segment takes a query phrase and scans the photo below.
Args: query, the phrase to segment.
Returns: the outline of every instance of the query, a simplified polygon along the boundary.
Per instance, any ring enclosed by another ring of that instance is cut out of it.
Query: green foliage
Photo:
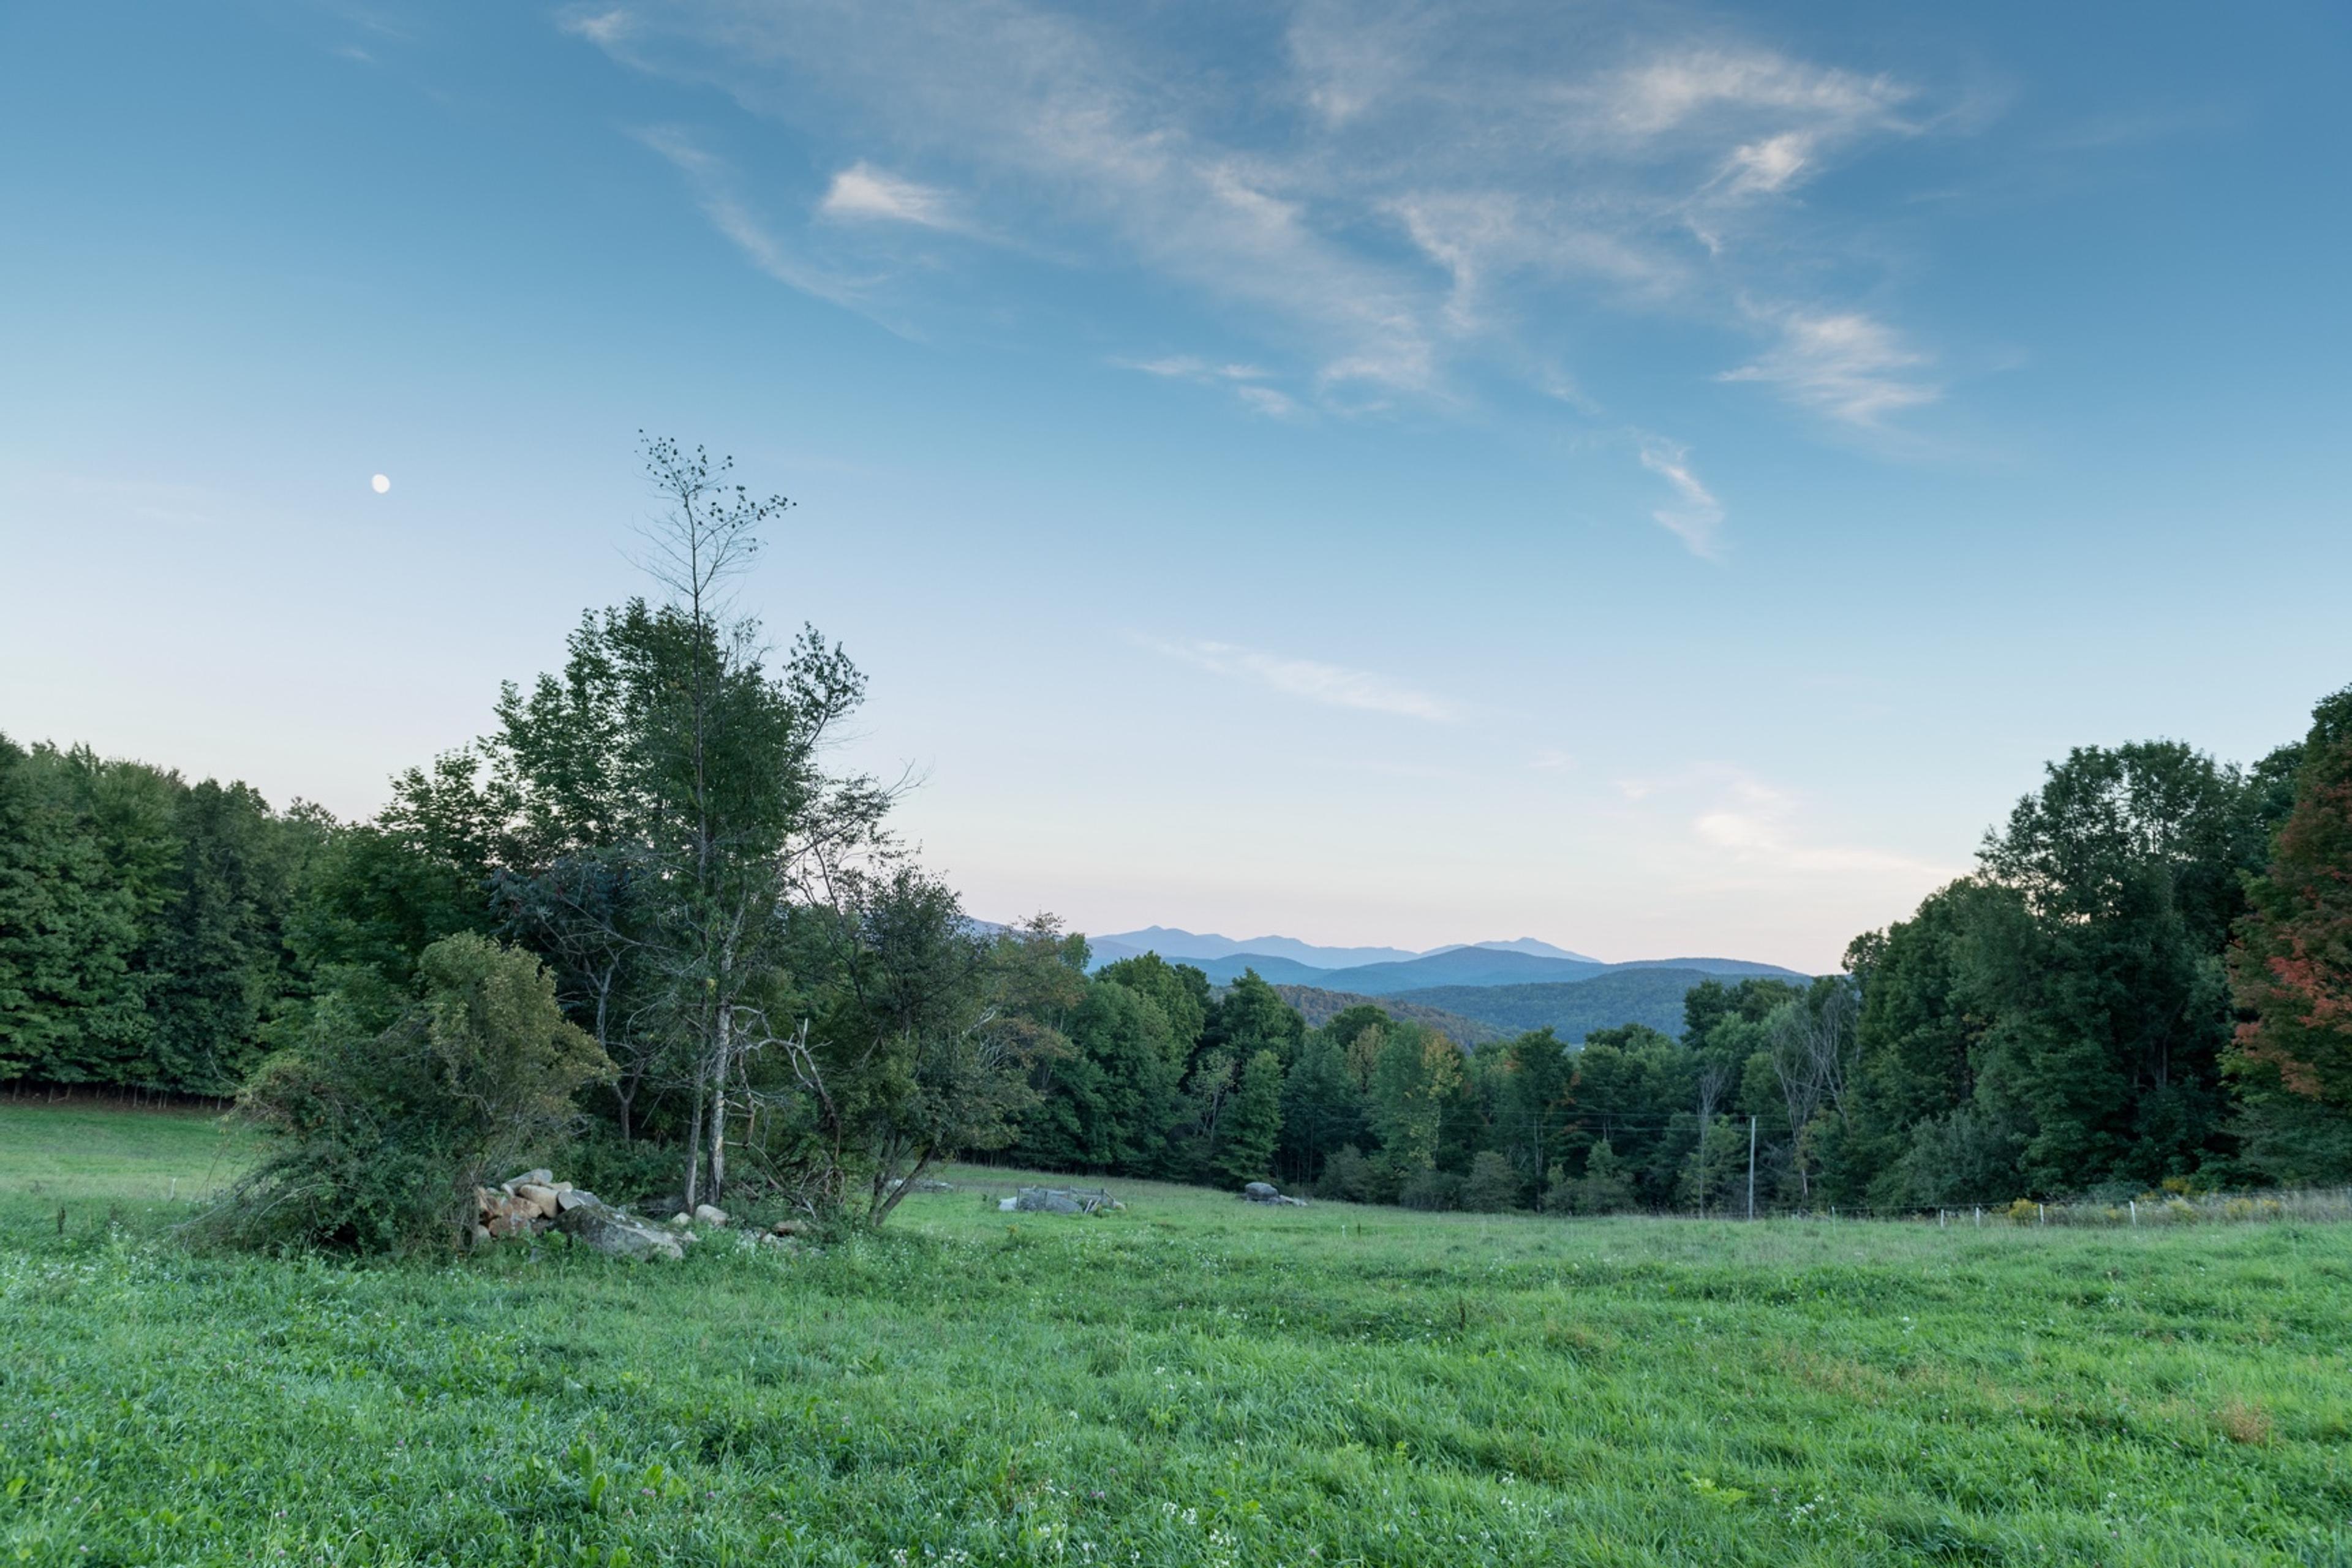
[[[1274,1174],[1274,1155],[1281,1131],[1284,1074],[1281,1058],[1270,1047],[1256,1051],[1241,1068],[1236,1091],[1221,1121],[1211,1165],[1228,1184],[1240,1184]]]
[[[280,817],[244,784],[185,784],[176,775],[135,763],[102,762],[86,749],[20,748],[0,736],[0,1078],[215,1095],[230,1093],[261,1054],[270,1024],[303,989],[303,967],[286,948],[306,862],[325,827],[307,808]]]
[[[1519,1208],[1523,1182],[1509,1159],[1500,1152],[1492,1150],[1476,1152],[1462,1183],[1461,1206],[1475,1212],[1499,1213]]]
[[[1310,1185],[1321,1180],[1327,1160],[1344,1146],[1360,1148],[1367,1136],[1363,1093],[1349,1068],[1344,1042],[1325,1028],[1308,1033],[1296,1063],[1285,1078],[1281,1108],[1282,1138],[1279,1163],[1289,1179]]]
[[[370,1035],[331,997],[314,1013],[304,1042],[267,1060],[239,1093],[239,1109],[263,1133],[272,1152],[218,1215],[225,1233],[248,1243],[311,1243],[365,1251],[444,1250],[466,1245],[473,1233],[473,1190],[551,1153],[573,1127],[575,1092],[612,1069],[591,1038],[563,1019],[550,976],[532,956],[467,933],[436,942],[420,956],[418,994],[388,1029]]]
[[[2277,830],[2267,869],[2246,884],[2251,908],[2229,958],[2236,1004],[2250,1018],[2238,1026],[2226,1066],[2243,1100],[2239,1126],[2249,1164],[2277,1181],[2305,1183],[2352,1181],[2352,687],[2322,701],[2292,774],[2292,803]]]
[[[1154,952],[1108,963],[1097,974],[1097,979],[1128,987],[1150,998],[1159,1007],[1169,1026],[1173,1045],[1182,1054],[1177,1062],[1181,1069],[1200,1044],[1213,1005],[1211,986],[1203,971],[1190,964],[1170,964]]]
[[[1035,1096],[1028,1082],[1035,1034],[993,1005],[1008,966],[1019,973],[1023,958],[1040,956],[1082,984],[1083,948],[1064,949],[1046,930],[1001,947],[971,921],[951,889],[910,865],[894,863],[875,873],[839,872],[835,902],[795,911],[795,973],[822,1003],[806,1031],[766,1042],[786,1051],[797,1081],[799,1114],[810,1131],[776,1174],[793,1184],[803,1206],[874,1225],[884,1220],[934,1163],[960,1153],[1003,1149],[1014,1141]]]
[[[1245,971],[1211,1007],[1201,1036],[1202,1049],[1223,1049],[1239,1061],[1246,1061],[1261,1051],[1272,1051],[1285,1067],[1294,1060],[1306,1032],[1304,1018],[1253,971]]]

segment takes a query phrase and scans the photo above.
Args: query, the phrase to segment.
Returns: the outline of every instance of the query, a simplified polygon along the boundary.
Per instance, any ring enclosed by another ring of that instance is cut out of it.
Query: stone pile
[[[495,1186],[476,1189],[478,1209],[476,1239],[479,1241],[539,1234],[556,1222],[566,1210],[599,1202],[595,1195],[553,1177],[551,1172],[542,1168],[528,1172]]]
[[[1263,1182],[1252,1182],[1245,1184],[1239,1195],[1243,1200],[1260,1204],[1293,1206],[1307,1206],[1307,1200],[1283,1194],[1273,1184]]]

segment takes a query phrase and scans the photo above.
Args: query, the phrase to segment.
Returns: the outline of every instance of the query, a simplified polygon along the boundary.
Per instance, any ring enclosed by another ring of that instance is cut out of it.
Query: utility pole
[[[1751,1222],[1755,1217],[1755,1186],[1757,1136],[1757,1117],[1751,1113],[1750,1123],[1750,1144],[1748,1153],[1748,1217]]]

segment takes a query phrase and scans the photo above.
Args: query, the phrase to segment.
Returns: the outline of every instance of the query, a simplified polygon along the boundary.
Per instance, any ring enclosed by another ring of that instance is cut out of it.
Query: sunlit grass
[[[155,1234],[169,1214],[126,1188],[211,1146],[137,1116],[86,1121],[62,1153],[17,1110],[0,1133],[0,1563],[2352,1563],[2352,1232],[2292,1224],[2120,1231],[1430,1216],[1341,1205],[1272,1210],[1189,1189],[1114,1183],[1129,1210],[1097,1220],[1002,1215],[982,1190],[910,1198],[884,1236],[791,1257],[710,1239],[683,1267],[621,1266],[552,1247],[447,1268],[194,1256]],[[1002,1172],[950,1176],[1008,1193]]]

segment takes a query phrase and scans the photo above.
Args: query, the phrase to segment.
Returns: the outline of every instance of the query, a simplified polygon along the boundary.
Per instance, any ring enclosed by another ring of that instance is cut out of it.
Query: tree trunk
[[[704,1111],[703,1089],[703,1064],[698,1063],[691,1100],[691,1113],[688,1142],[684,1203],[688,1213],[697,1205],[699,1190]]]
[[[731,1006],[724,1004],[718,1008],[716,1059],[710,1099],[710,1202],[721,1202],[725,1176],[726,1156],[725,1120],[727,1100],[726,1091],[732,1044]]]

